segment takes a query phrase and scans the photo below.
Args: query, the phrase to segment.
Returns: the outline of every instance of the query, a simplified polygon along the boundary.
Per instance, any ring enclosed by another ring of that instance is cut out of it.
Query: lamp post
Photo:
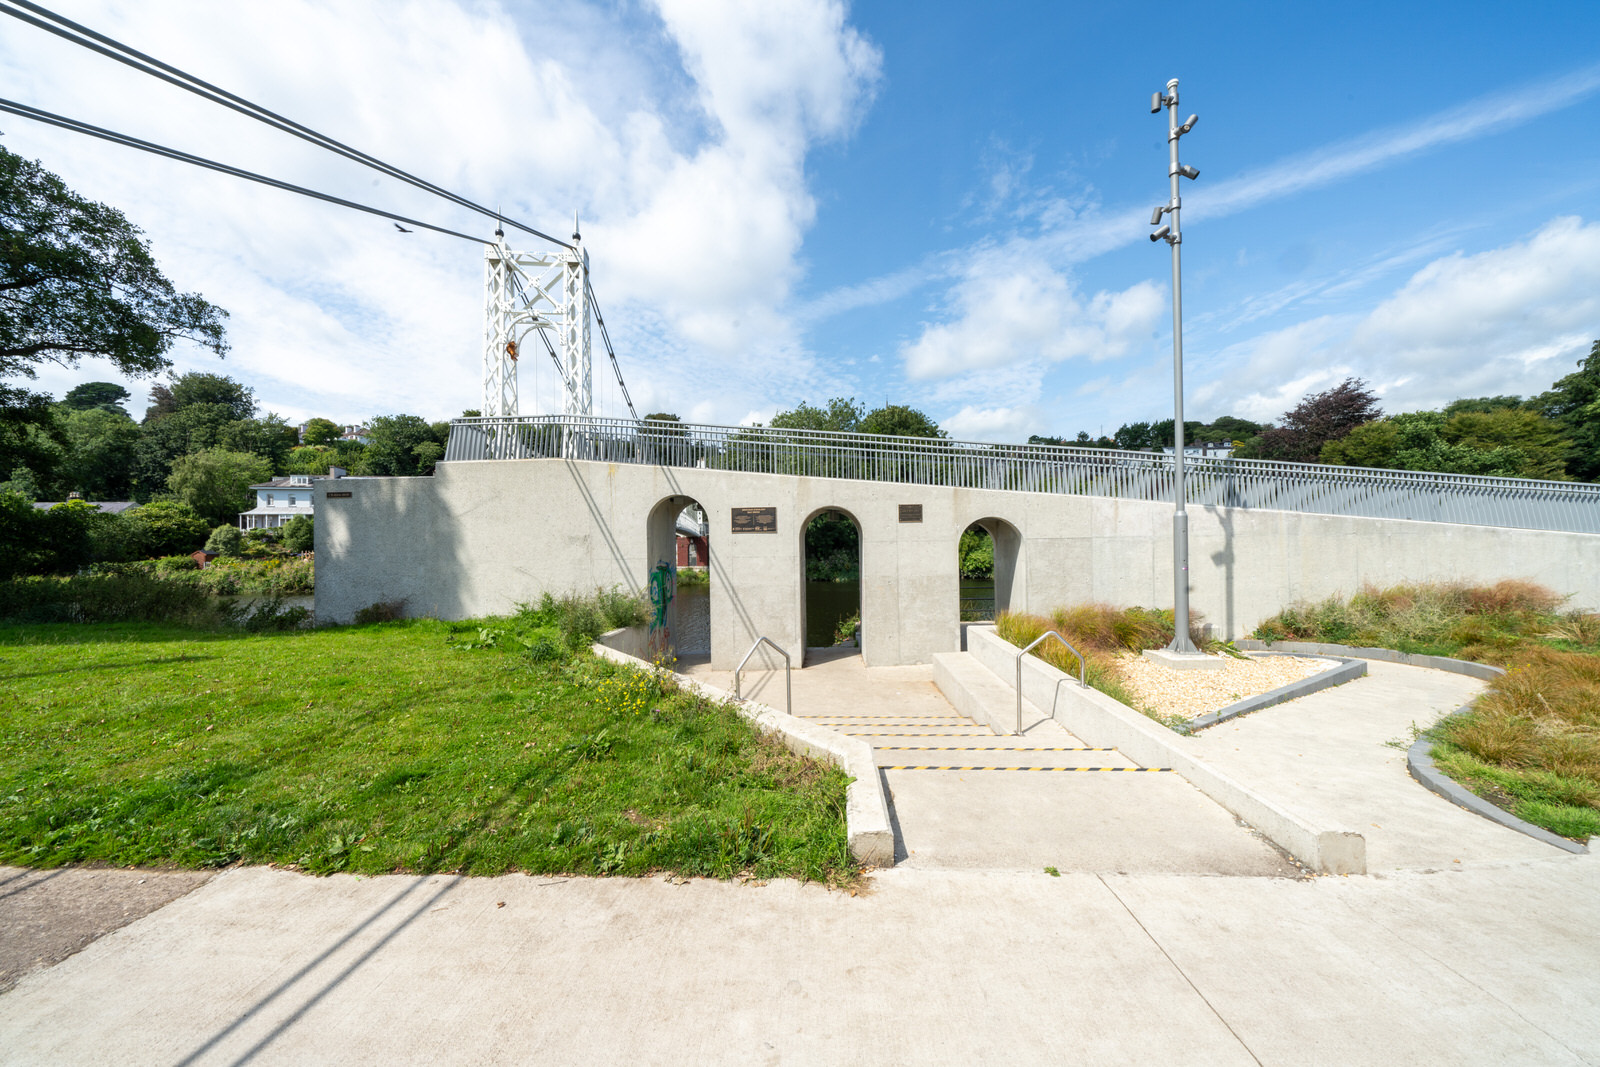
[[[1179,139],[1193,128],[1199,116],[1192,115],[1180,126],[1177,116],[1179,80],[1173,79],[1166,84],[1166,91],[1152,94],[1151,113],[1158,113],[1165,107],[1168,113],[1170,202],[1153,210],[1151,225],[1161,227],[1149,235],[1152,242],[1164,239],[1172,249],[1174,410],[1174,490],[1175,508],[1173,524],[1175,634],[1166,651],[1183,654],[1199,654],[1189,636],[1188,516],[1186,510],[1182,352],[1182,315],[1180,253],[1181,243],[1179,178],[1197,179],[1198,169],[1179,163]],[[1163,214],[1171,215],[1167,224],[1160,223]]]

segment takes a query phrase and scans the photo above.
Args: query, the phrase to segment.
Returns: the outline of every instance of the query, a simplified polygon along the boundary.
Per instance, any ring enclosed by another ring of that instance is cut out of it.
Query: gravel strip
[[[1153,709],[1163,716],[1175,715],[1190,719],[1218,710],[1245,698],[1269,691],[1337,666],[1328,660],[1279,655],[1245,659],[1226,657],[1221,670],[1174,670],[1133,654],[1119,654],[1116,658],[1117,672],[1135,696],[1138,704]]]

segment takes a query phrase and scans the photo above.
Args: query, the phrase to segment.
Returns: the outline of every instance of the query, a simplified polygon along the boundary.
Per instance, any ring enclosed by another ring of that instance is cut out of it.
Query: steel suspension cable
[[[608,355],[624,399],[631,414],[635,421],[641,421],[622,376],[616,354],[611,341],[591,285],[585,277],[586,297],[593,311]]]
[[[159,145],[6,99],[0,97],[0,112],[6,112],[150,153],[356,210],[379,216],[401,223],[490,246],[494,242],[377,208],[347,200],[185,152]]]
[[[496,212],[238,96],[28,0],[0,0],[0,12],[8,15],[206,99],[407,183],[547,241],[571,249],[571,244],[503,216]]]

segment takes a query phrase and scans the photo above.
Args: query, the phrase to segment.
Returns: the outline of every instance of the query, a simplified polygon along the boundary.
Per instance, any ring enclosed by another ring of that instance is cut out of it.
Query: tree
[[[1547,418],[1561,424],[1574,447],[1566,469],[1573,477],[1586,481],[1600,481],[1600,339],[1593,344],[1587,357],[1578,362],[1579,370],[1556,381],[1550,390],[1528,403]]]
[[[188,339],[221,355],[226,352],[223,321],[227,314],[195,294],[180,294],[158,268],[141,231],[116,209],[77,196],[54,174],[0,146],[0,352],[0,377],[35,377],[37,363],[48,360],[72,367],[84,356],[106,357],[125,375],[155,374],[171,365],[166,353],[178,339]]]
[[[280,542],[284,549],[292,553],[310,552],[314,549],[314,516],[299,515],[292,518],[279,528]]]
[[[444,440],[440,440],[438,429],[418,416],[403,414],[373,418],[369,426],[369,442],[361,458],[360,474],[386,476],[411,476],[431,473],[433,464],[443,453]],[[436,456],[430,448],[419,452],[419,447],[431,443],[439,448]],[[447,430],[448,424],[438,424]]]
[[[1440,435],[1448,442],[1486,452],[1498,449],[1514,449],[1523,456],[1513,473],[1518,477],[1563,480],[1567,478],[1566,465],[1574,444],[1563,435],[1564,426],[1535,412],[1515,407],[1502,407],[1486,411],[1460,410],[1445,423]]]
[[[330,420],[318,417],[308,420],[300,437],[300,443],[307,446],[330,445],[342,436],[342,427]]]
[[[189,505],[175,500],[158,500],[145,505],[127,514],[126,521],[132,541],[139,555],[154,557],[189,553],[200,547],[211,526]]]
[[[87,382],[79,385],[68,391],[62,402],[63,407],[74,410],[102,409],[125,416],[129,415],[121,402],[131,398],[131,393],[120,385],[106,382]]]
[[[189,372],[174,379],[169,387],[174,409],[179,411],[195,405],[218,405],[227,408],[230,420],[247,420],[255,415],[257,406],[251,389],[227,376],[200,372]]]
[[[328,474],[329,467],[339,465],[339,456],[333,448],[326,446],[302,446],[291,450],[282,469],[282,473],[311,475]]]
[[[1337,387],[1318,393],[1307,394],[1296,407],[1285,413],[1283,427],[1266,429],[1235,454],[1260,458],[1301,462],[1317,462],[1325,444],[1343,437],[1355,428],[1383,416],[1377,398],[1361,378],[1347,378]]]
[[[250,485],[266,481],[273,474],[270,462],[254,454],[210,449],[181,457],[174,462],[167,486],[180,499],[211,524],[235,521],[239,513],[249,508],[254,498]]]
[[[869,412],[858,423],[858,432],[896,436],[946,439],[949,435],[928,416],[919,410],[901,405],[887,405]]]
[[[204,546],[204,551],[226,557],[240,556],[243,542],[243,534],[235,524],[227,523],[216,526],[208,536]]]
[[[1565,477],[1562,464],[1569,447],[1556,425],[1533,412],[1510,407],[1484,412],[1465,410],[1451,417],[1437,411],[1403,413],[1365,424],[1325,446],[1320,456],[1325,463],[1378,468],[1496,476],[1559,479]]]
[[[1485,413],[1505,408],[1517,408],[1523,406],[1523,398],[1519,396],[1503,395],[1492,397],[1456,399],[1445,407],[1444,414],[1450,416],[1465,412]]]
[[[140,437],[139,428],[127,414],[114,406],[97,405],[77,410],[64,410],[58,414],[58,422],[67,448],[52,480],[66,493],[76,491],[88,500],[128,500],[132,494],[132,474]]]
[[[1151,423],[1143,422],[1121,425],[1112,437],[1116,448],[1124,450],[1136,450],[1148,448],[1153,446]]]
[[[784,429],[805,429],[838,432],[860,432],[860,423],[865,412],[864,406],[857,404],[853,398],[835,398],[828,401],[826,408],[820,408],[804,403],[799,404],[796,408],[777,413],[770,421],[770,427]]]

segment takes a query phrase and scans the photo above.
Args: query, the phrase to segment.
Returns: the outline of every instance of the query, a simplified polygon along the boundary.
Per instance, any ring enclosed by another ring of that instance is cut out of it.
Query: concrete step
[[[934,654],[934,683],[957,711],[975,721],[988,724],[997,734],[1013,735],[1017,724],[1016,696],[1014,688],[998,678],[971,654],[958,652]],[[1031,702],[1023,700],[1021,736],[1029,736],[1049,727],[1060,727]]]

